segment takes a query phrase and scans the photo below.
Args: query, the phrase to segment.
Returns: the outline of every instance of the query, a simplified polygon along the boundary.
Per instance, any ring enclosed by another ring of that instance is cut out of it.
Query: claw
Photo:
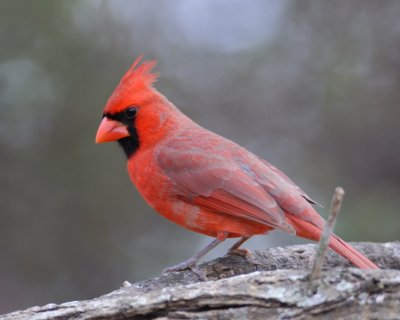
[[[199,252],[191,258],[181,263],[171,267],[164,269],[163,273],[175,272],[184,270],[189,269],[197,275],[202,281],[207,281],[206,274],[198,268],[196,264],[202,257],[219,244],[224,241],[228,234],[229,233],[223,232],[218,234],[217,238],[210,243]]]
[[[189,260],[171,267],[169,267],[163,270],[163,274],[172,272],[176,272],[186,270],[190,270],[198,276],[200,280],[205,281],[207,280],[206,274],[197,266],[195,261]]]
[[[192,263],[194,262],[188,260],[178,264],[164,269],[163,272],[163,273],[167,273],[181,271],[188,269],[191,269],[194,265],[195,267],[195,263]]]
[[[204,272],[196,265],[193,266],[189,268],[189,269],[198,276],[201,281],[206,281],[208,280],[205,272]]]

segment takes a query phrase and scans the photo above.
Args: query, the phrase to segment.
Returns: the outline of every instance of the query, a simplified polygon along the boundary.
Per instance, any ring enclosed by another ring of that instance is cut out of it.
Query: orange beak
[[[112,120],[106,117],[105,116],[101,122],[96,135],[95,142],[98,143],[109,142],[118,140],[122,138],[127,137],[130,135],[128,131],[126,126],[119,122],[114,120]]]

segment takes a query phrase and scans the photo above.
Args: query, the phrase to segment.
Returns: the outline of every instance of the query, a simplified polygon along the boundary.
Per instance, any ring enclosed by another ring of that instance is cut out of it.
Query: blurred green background
[[[211,239],[184,230],[165,220],[148,208],[129,181],[125,167],[125,157],[116,144],[94,145],[94,138],[104,105],[125,71],[139,54],[159,61],[157,68],[162,75],[157,88],[193,119],[208,128],[232,139],[265,158],[283,170],[316,200],[328,207],[333,190],[339,184],[348,191],[336,231],[348,241],[392,241],[400,238],[399,206],[400,174],[399,164],[400,154],[400,1],[287,1],[237,0],[111,1],[89,0],[81,1],[1,0],[0,9],[0,314],[38,304],[91,298],[119,287],[124,280],[136,281],[159,274],[162,269],[189,257]],[[265,237],[255,237],[246,247],[254,249],[300,242],[295,238],[277,232]],[[206,258],[222,255],[229,243]]]

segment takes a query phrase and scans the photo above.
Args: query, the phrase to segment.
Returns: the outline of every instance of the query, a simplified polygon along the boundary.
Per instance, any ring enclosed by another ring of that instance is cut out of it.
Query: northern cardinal
[[[153,86],[159,74],[151,72],[157,61],[147,61],[140,64],[140,56],[125,74],[109,99],[103,111],[103,117],[96,136],[96,143],[117,141],[127,156],[127,167],[130,178],[148,204],[164,217],[190,230],[216,238],[212,242],[191,258],[175,266],[166,269],[166,271],[176,271],[188,268],[194,270],[199,259],[227,238],[240,238],[229,250],[238,250],[241,244],[254,235],[265,234],[275,228],[314,241],[318,241],[325,222],[313,207],[316,203],[290,179],[286,175],[266,161],[237,144],[202,127],[187,117]],[[336,235],[331,235],[329,247],[349,260],[356,266],[363,269],[375,269],[379,267]]]

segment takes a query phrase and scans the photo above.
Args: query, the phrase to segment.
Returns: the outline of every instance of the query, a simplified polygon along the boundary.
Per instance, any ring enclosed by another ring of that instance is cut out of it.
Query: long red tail
[[[352,262],[356,266],[362,269],[378,269],[380,268],[358,251],[336,235],[333,235],[330,240],[329,247],[331,247],[334,251],[343,256]]]
[[[379,267],[358,251],[336,235],[332,235],[330,239],[329,247],[342,256],[346,258],[356,266],[362,269],[379,269]],[[288,219],[292,222],[292,224],[296,230],[296,235],[310,240],[319,241],[322,232],[318,227],[314,225],[309,222],[302,220],[292,215],[287,215]]]

